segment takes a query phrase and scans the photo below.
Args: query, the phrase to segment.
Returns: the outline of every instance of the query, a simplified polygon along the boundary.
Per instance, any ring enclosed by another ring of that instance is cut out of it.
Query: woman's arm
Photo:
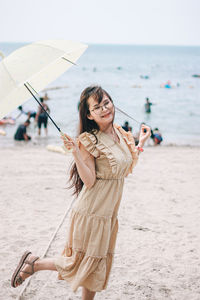
[[[87,188],[91,188],[94,184],[96,179],[95,164],[95,160],[93,156],[88,152],[82,144],[81,143],[79,148],[77,144],[72,138],[65,134],[66,139],[67,137],[67,142],[64,137],[60,137],[64,140],[64,145],[68,150],[72,149],[72,154],[73,154],[77,169],[80,177],[84,184]]]
[[[81,179],[87,188],[91,188],[94,184],[96,179],[95,166],[95,161],[93,156],[86,150],[82,144],[81,143],[80,149],[78,152],[74,152],[73,154],[78,172]]]

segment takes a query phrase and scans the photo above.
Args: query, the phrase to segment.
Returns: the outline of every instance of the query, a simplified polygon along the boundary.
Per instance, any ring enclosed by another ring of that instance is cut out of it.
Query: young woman
[[[79,286],[82,286],[82,300],[88,300],[93,299],[96,293],[106,288],[111,268],[118,228],[118,224],[117,215],[122,195],[124,179],[131,172],[137,161],[139,153],[141,152],[145,142],[150,137],[150,128],[142,124],[139,140],[139,144],[136,148],[134,142],[131,132],[126,132],[119,126],[113,124],[115,112],[115,108],[112,100],[108,93],[99,86],[92,86],[85,89],[81,94],[79,110],[80,118],[80,134],[76,141],[67,135],[63,139],[66,149],[71,150],[75,161],[71,171],[72,186],[76,195],[78,196],[77,201],[72,210],[67,241],[62,257],[41,259],[37,258],[29,251],[25,252],[20,261],[13,275],[11,283],[13,287],[19,286],[24,280],[35,272],[42,270],[51,270],[58,271],[60,279],[68,281],[75,292]]]

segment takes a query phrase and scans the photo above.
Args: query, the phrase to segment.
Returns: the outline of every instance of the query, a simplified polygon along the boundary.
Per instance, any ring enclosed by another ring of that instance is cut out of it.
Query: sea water
[[[199,132],[200,124],[200,78],[193,77],[194,74],[200,74],[200,47],[164,46],[107,45],[89,45],[88,49],[77,62],[77,66],[73,66],[66,72],[47,87],[47,92],[50,99],[47,102],[50,108],[52,117],[63,132],[73,136],[77,135],[78,121],[78,111],[77,107],[80,95],[84,88],[92,84],[97,84],[102,86],[111,96],[115,105],[135,119],[140,123],[144,122],[149,125],[153,130],[156,126],[162,132],[163,138],[163,144],[167,145],[171,144],[180,145],[200,145],[200,136]],[[32,143],[44,145],[51,144],[60,144],[60,134],[49,119],[48,134],[46,138],[43,130],[40,138],[37,134],[37,129],[33,121],[27,132],[32,136]],[[11,146],[16,145],[13,136],[19,124],[25,122],[26,115],[21,115],[16,121],[16,125],[8,125],[0,128],[6,131],[6,137],[0,136],[0,146]],[[122,125],[127,120],[135,133],[139,131],[139,124],[121,113],[116,112],[115,123]],[[13,43],[0,43],[0,50],[6,56],[25,44]],[[23,104],[24,111],[33,110],[37,110],[38,105],[34,99],[31,98]],[[150,114],[145,113],[144,106],[146,96],[153,103]],[[170,79],[172,88],[161,88]],[[19,114],[19,110],[15,110],[9,115],[15,118]],[[43,96],[46,91],[41,91],[39,95]]]

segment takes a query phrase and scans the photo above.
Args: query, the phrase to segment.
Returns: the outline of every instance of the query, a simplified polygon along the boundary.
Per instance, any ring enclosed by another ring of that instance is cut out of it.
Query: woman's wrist
[[[78,158],[78,160],[81,156],[80,151],[79,149],[74,149],[73,148],[72,153],[74,157],[74,158]]]
[[[138,154],[141,154],[139,153],[144,151],[144,149],[142,147],[136,146],[137,151],[138,149]]]
[[[139,141],[139,142],[137,146],[141,148],[145,147],[144,146],[144,142]]]

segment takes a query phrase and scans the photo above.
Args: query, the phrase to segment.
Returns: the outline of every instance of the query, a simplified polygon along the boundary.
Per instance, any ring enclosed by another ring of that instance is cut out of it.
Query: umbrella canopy
[[[18,49],[8,56],[3,59],[0,63],[0,119],[1,119],[31,97],[30,90],[38,92],[42,90],[51,82],[63,73],[78,60],[78,59],[86,49],[87,45],[81,43],[62,40],[48,40],[33,43]],[[26,88],[29,87],[29,90]]]

